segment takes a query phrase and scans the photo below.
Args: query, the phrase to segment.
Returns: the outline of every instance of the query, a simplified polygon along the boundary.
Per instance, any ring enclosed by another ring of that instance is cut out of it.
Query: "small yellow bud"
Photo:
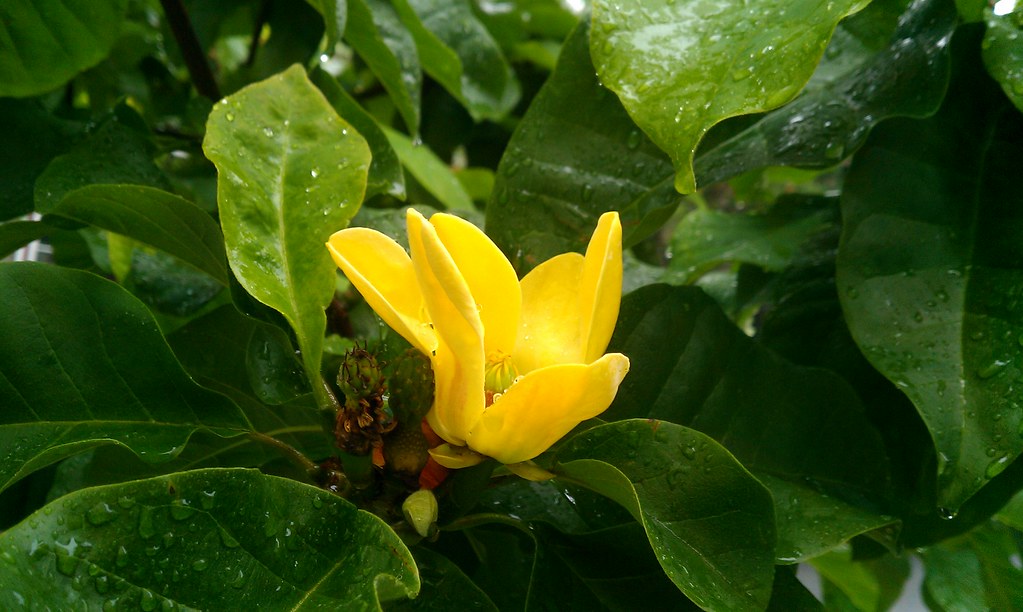
[[[518,377],[518,373],[512,361],[510,356],[500,351],[496,351],[487,356],[486,362],[484,386],[486,391],[492,394],[500,394],[506,391],[515,382]]]

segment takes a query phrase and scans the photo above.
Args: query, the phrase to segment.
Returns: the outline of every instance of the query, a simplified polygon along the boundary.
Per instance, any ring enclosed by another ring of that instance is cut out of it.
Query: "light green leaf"
[[[339,41],[346,28],[347,18],[347,0],[307,0],[308,3],[320,13],[323,18],[327,37],[327,45],[329,49],[333,49],[335,44]]]
[[[415,596],[421,583],[412,556],[396,534],[381,520],[338,497],[311,486],[243,469],[207,469],[82,490],[57,500],[0,536],[0,608],[132,607],[144,609],[318,609],[379,610],[381,600]]]
[[[650,420],[627,420],[596,427],[575,436],[557,451],[556,476],[590,488],[620,503],[642,524],[661,566],[677,587],[703,609],[751,610],[766,608],[774,575],[774,515],[771,496],[726,450],[704,434],[672,423]]]
[[[675,189],[686,194],[696,189],[692,163],[694,150],[708,129],[725,118],[769,110],[792,99],[810,78],[838,21],[865,5],[864,0],[807,0],[748,3],[740,0],[688,2],[636,0],[617,1],[597,0],[593,5],[591,51],[599,78],[618,95],[634,120],[672,159],[676,168]]]
[[[197,387],[178,365],[145,306],[115,284],[88,273],[33,263],[0,264],[0,374],[0,447],[5,448],[0,468],[0,490],[35,470],[80,451],[103,444],[122,444],[150,463],[166,461],[177,455],[195,430],[210,429],[225,435],[247,431],[251,427],[235,405],[223,396]]]
[[[100,62],[109,52],[118,38],[128,5],[128,0],[5,0],[0,6],[0,96],[26,97],[44,93],[61,85],[79,72]]]
[[[390,96],[410,133],[417,134],[419,129],[422,77],[422,71],[414,40],[400,20],[394,8],[383,0],[349,0],[349,9],[345,40],[368,65]]]
[[[517,104],[521,91],[515,75],[497,43],[475,14],[473,5],[466,0],[396,0],[395,7],[415,41],[425,71],[460,101],[476,121],[487,119],[495,120],[503,118]]]
[[[225,286],[229,283],[222,233],[219,227],[211,217],[192,203],[178,196],[155,188],[129,185],[91,185],[72,191],[63,197],[49,212],[131,238],[160,249],[205,272]]]
[[[424,144],[415,144],[404,134],[385,127],[384,132],[402,163],[427,191],[451,210],[474,210],[472,199],[452,172],[451,168],[440,159]]]
[[[934,117],[924,121],[892,120],[879,127],[852,164],[842,196],[843,234],[837,261],[837,282],[843,309],[855,341],[872,364],[907,394],[926,423],[938,453],[938,503],[952,514],[974,493],[1002,471],[1023,451],[1023,416],[1014,393],[1023,363],[1020,288],[1023,284],[1023,252],[1016,231],[1023,219],[1023,197],[1015,182],[1015,160],[1023,151],[1023,121],[997,86],[979,67],[975,29],[966,34],[953,40],[954,77],[944,105]]]
[[[258,300],[282,313],[296,332],[305,370],[321,406],[329,405],[319,372],[326,318],[323,311],[333,297],[336,269],[324,245],[331,233],[345,227],[363,202],[371,154],[365,140],[334,112],[317,88],[310,83],[301,67],[295,66],[281,74],[245,88],[217,104],[210,116],[203,150],[218,168],[218,202],[230,266],[241,284]]]
[[[996,16],[991,9],[984,10],[987,27],[982,44],[984,64],[991,76],[997,80],[1008,97],[1019,110],[1023,112],[1023,7],[1017,7],[1015,12]]]

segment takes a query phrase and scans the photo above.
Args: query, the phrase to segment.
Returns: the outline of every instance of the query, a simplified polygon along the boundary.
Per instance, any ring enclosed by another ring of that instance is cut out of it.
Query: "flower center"
[[[484,385],[486,396],[486,407],[491,405],[516,381],[518,374],[510,356],[499,350],[488,355],[486,360]]]

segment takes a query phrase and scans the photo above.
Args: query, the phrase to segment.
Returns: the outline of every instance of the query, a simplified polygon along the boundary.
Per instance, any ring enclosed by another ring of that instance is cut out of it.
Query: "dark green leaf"
[[[387,606],[387,610],[401,610],[447,612],[452,610],[477,611],[492,611],[497,612],[497,608],[486,594],[456,565],[442,555],[422,547],[414,549],[414,555],[423,587],[418,597],[412,600],[399,601]]]
[[[947,44],[956,23],[956,12],[951,3],[941,0],[914,1],[903,16],[886,47],[849,66],[849,49],[836,52],[835,68],[825,77],[813,79],[796,100],[775,111],[726,141],[698,155],[695,164],[695,174],[699,185],[710,184],[755,168],[781,165],[817,168],[833,166],[856,150],[864,141],[870,129],[881,120],[895,116],[924,117],[936,111],[945,92],[949,68]],[[878,1],[851,19],[856,19],[884,3]]]
[[[5,0],[0,9],[0,96],[26,97],[46,92],[63,84],[79,72],[96,64],[104,58],[117,40],[128,4],[128,0]]]
[[[587,26],[583,22],[566,41],[557,68],[531,104],[502,157],[487,214],[487,231],[522,273],[554,255],[568,251],[583,251],[599,215],[609,210],[621,210],[627,246],[654,232],[672,213],[680,200],[671,185],[672,167],[668,159],[630,120],[620,102],[597,82],[589,55]]]
[[[34,193],[36,211],[45,214],[53,211],[67,194],[79,188],[95,184],[125,184],[151,186],[166,190],[171,189],[168,180],[153,162],[154,146],[145,135],[128,126],[125,121],[115,115],[66,153],[54,159],[36,181]]]
[[[764,609],[769,599],[773,573],[775,539],[771,495],[734,458],[714,441],[698,432],[668,422],[632,420],[595,427],[571,439],[558,451],[555,472],[559,477],[586,486],[620,503],[642,524],[665,573],[690,598],[704,609]]]
[[[1023,8],[1017,8],[1015,12],[999,15],[990,10],[985,11],[987,27],[982,45],[984,63],[992,77],[997,80],[1008,97],[1019,110],[1023,112]]]
[[[62,121],[46,113],[33,102],[9,99],[0,99],[0,183],[4,186],[0,193],[0,220],[7,220],[27,214],[33,210],[33,192],[35,181],[54,157],[64,152],[74,143],[78,130],[75,124]]]
[[[70,192],[48,211],[122,235],[161,249],[204,272],[226,286],[229,282],[222,234],[216,222],[206,213],[190,202],[173,194],[150,187],[123,185],[90,185]]]
[[[197,387],[178,365],[146,308],[117,285],[90,274],[40,264],[20,263],[0,265],[0,360],[0,446],[6,450],[0,468],[0,488],[49,463],[96,445],[115,443],[125,446],[149,462],[167,461],[177,455],[194,431],[211,427],[222,434],[245,431],[251,426],[228,399]]]
[[[728,320],[715,303],[699,289],[653,285],[638,290],[624,298],[618,324],[609,349],[629,355],[631,367],[612,406],[601,418],[614,419],[636,417],[657,418],[691,426],[719,440],[775,494],[778,539],[777,555],[780,562],[793,562],[818,554],[853,536],[894,522],[879,511],[888,489],[888,462],[880,436],[863,414],[863,408],[851,386],[829,370],[791,365],[747,337]]]
[[[836,202],[822,199],[780,201],[764,214],[738,213],[727,213],[705,208],[689,212],[676,227],[671,244],[672,257],[668,266],[668,274],[673,281],[690,282],[708,270],[723,262],[750,263],[771,271],[781,270],[791,262],[806,241],[825,230],[834,223]]]
[[[345,227],[363,200],[370,154],[366,141],[335,113],[319,91],[309,81],[301,67],[296,66],[277,76],[250,86],[218,103],[210,117],[203,149],[219,170],[218,199],[230,266],[241,284],[258,300],[282,313],[293,327],[301,350],[304,368],[321,406],[329,405],[320,377],[320,362],[326,320],[324,310],[334,294],[335,267],[324,245],[332,232]]]
[[[860,0],[846,0],[823,3],[813,0],[773,0],[749,5],[739,0],[693,4],[671,0],[612,2],[601,0],[593,4],[593,33],[590,44],[596,70],[603,83],[618,94],[632,118],[674,161],[676,171],[675,186],[682,193],[694,192],[696,185],[692,167],[693,152],[708,129],[725,118],[773,109],[794,97],[810,78],[838,21],[866,4]]]
[[[144,610],[177,606],[204,609],[252,609],[267,606],[278,609],[379,609],[379,601],[416,595],[420,585],[413,558],[394,532],[376,517],[325,491],[289,480],[264,475],[254,470],[209,469],[83,490],[54,502],[0,537],[0,605],[6,609],[81,606],[137,606]]]
[[[394,5],[414,39],[425,70],[463,104],[475,120],[503,118],[517,103],[520,95],[519,85],[511,68],[493,37],[475,15],[473,5],[466,0],[443,1],[435,0],[400,0]]]
[[[0,225],[0,258],[4,258],[20,248],[51,233],[54,228],[44,222],[30,221],[12,221]]]
[[[793,568],[777,566],[769,605],[767,609],[770,612],[818,612],[823,610],[823,606],[806,587],[799,580],[796,576]]]
[[[308,381],[303,375],[301,363],[297,360],[290,340],[284,330],[268,325],[255,325],[249,341],[246,361],[250,384],[261,401],[268,404],[284,404],[310,392]]]
[[[390,96],[410,133],[417,135],[419,128],[422,76],[421,67],[414,40],[401,21],[394,8],[383,0],[349,0],[347,26],[344,39],[366,63],[377,77]]]
[[[372,155],[367,186],[366,199],[378,193],[386,193],[400,199],[405,200],[405,180],[400,161],[383,130],[372,116],[340,86],[336,79],[324,71],[317,69],[312,72],[311,80],[321,91],[339,115],[351,124],[367,141]]]
[[[853,162],[842,198],[844,229],[838,259],[837,280],[843,305],[854,338],[872,364],[909,395],[927,425],[938,452],[939,503],[954,514],[961,504],[1023,452],[1023,414],[1012,394],[1023,365],[1020,289],[1023,284],[1023,252],[1016,237],[1023,220],[1023,197],[1014,180],[1015,160],[1023,151],[1023,122],[998,88],[979,68],[975,35],[953,40],[953,55],[960,58],[946,102],[936,116],[926,121],[893,120],[879,128]]]

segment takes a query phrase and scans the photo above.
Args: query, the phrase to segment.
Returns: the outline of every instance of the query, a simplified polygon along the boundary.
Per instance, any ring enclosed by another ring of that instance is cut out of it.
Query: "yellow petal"
[[[483,328],[474,299],[465,280],[432,226],[416,210],[408,209],[407,220],[412,263],[425,305],[439,340],[432,359],[435,378],[435,402],[428,419],[436,433],[452,444],[461,445],[468,430],[478,419],[484,407],[484,361]]]
[[[580,333],[579,306],[579,286],[584,268],[584,258],[576,253],[566,253],[552,258],[533,269],[521,280],[522,302],[522,312],[513,360],[521,375],[536,369],[562,363],[583,363],[585,354]]]
[[[513,351],[519,324],[521,305],[521,295],[517,276],[511,264],[497,246],[478,227],[454,215],[439,213],[430,217],[430,222],[465,280],[476,303],[483,326],[485,351],[488,356],[498,350],[510,355]]]
[[[468,443],[473,450],[492,457],[505,464],[517,463],[531,459],[543,452],[583,420],[597,416],[609,406],[629,368],[629,359],[623,355],[615,353],[606,355],[589,365],[579,364],[556,365],[531,372],[513,386],[485,411],[478,424],[469,432]]]
[[[537,482],[546,481],[555,478],[555,474],[540,467],[531,461],[518,462],[520,463],[506,464],[505,467],[512,473],[524,479]]]
[[[474,466],[484,461],[486,457],[464,446],[453,446],[449,444],[442,444],[433,448],[428,451],[437,463],[444,467],[452,469],[459,469]]]
[[[609,212],[602,215],[587,247],[581,285],[579,290],[581,335],[584,346],[584,357],[582,361],[587,363],[602,356],[614,330],[619,312],[622,287],[622,229],[617,212]]]
[[[427,322],[422,320],[423,300],[409,256],[398,243],[381,233],[367,228],[350,228],[333,233],[326,245],[335,262],[373,310],[394,330],[425,354],[430,355],[436,348],[436,336]]]

